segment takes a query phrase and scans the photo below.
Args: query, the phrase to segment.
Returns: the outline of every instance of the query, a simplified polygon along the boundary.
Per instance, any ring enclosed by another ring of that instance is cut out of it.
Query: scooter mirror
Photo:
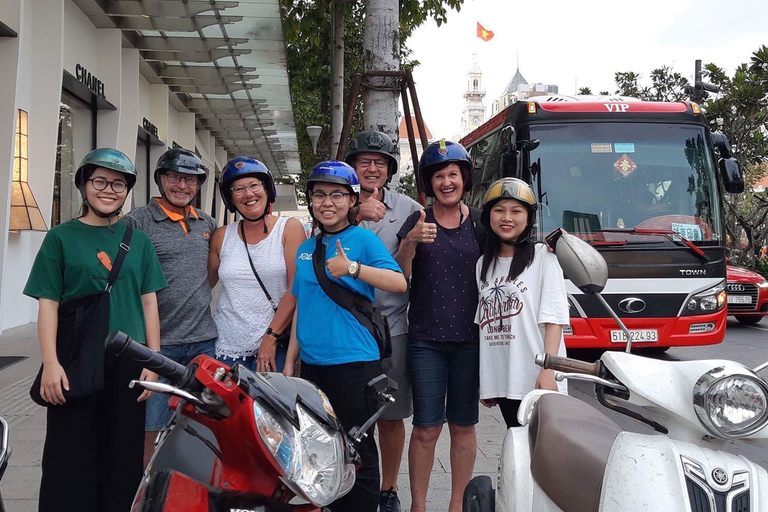
[[[364,389],[364,396],[373,400],[380,401],[380,397],[382,396],[382,392],[390,392],[398,389],[398,383],[391,379],[386,374],[382,374],[370,380],[366,385]]]
[[[8,460],[10,456],[9,435],[8,426],[4,419],[0,417],[0,477],[1,479],[7,466]],[[2,498],[0,498],[0,509],[2,509]]]
[[[607,265],[602,255],[589,244],[572,234],[563,234],[557,242],[556,254],[564,275],[568,279],[585,294],[594,294],[603,290],[607,281],[608,273]]]

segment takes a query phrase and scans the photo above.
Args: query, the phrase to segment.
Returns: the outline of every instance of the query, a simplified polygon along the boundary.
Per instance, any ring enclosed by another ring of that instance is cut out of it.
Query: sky
[[[450,138],[459,133],[468,73],[476,59],[480,67],[485,91],[486,119],[490,118],[492,100],[501,95],[519,63],[520,72],[529,83],[557,84],[561,94],[574,94],[577,87],[589,87],[596,94],[600,91],[615,92],[614,74],[618,71],[633,71],[641,73],[641,85],[650,85],[649,73],[662,65],[669,65],[692,81],[696,59],[717,64],[730,74],[740,64],[746,62],[761,45],[768,45],[768,0],[645,0],[631,3],[620,0],[542,0],[538,2],[513,0],[466,0],[460,12],[449,11],[447,23],[439,27],[431,19],[416,30],[406,43],[414,51],[411,57],[421,63],[414,71],[417,93],[425,121],[435,138]],[[486,43],[475,35],[478,22],[495,35]]]

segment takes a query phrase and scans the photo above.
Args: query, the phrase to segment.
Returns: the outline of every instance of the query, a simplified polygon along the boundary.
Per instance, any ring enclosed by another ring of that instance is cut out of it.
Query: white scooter
[[[726,440],[737,439],[759,442],[768,439],[768,383],[757,374],[768,366],[768,362],[752,370],[730,360],[668,362],[630,354],[631,342],[626,353],[606,352],[594,365],[577,360],[538,354],[535,362],[544,368],[556,370],[556,379],[582,380],[595,384],[597,398],[603,406],[641,421],[659,433],[649,435],[627,432],[588,404],[567,395],[539,390],[529,392],[523,400],[517,417],[522,426],[508,429],[503,443],[496,490],[488,476],[474,477],[465,490],[463,512],[672,512],[768,512],[768,472],[748,459],[721,451]],[[557,243],[557,257],[566,276],[585,293],[595,294],[630,338],[622,322],[599,294],[607,281],[607,266],[601,255],[585,242],[571,235],[563,235]],[[636,406],[638,413],[618,404],[622,402]]]

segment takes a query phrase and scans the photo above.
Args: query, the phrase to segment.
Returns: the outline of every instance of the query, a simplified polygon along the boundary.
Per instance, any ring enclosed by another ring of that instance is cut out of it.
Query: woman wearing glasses
[[[321,232],[319,238],[307,240],[299,248],[292,293],[299,300],[284,373],[291,376],[300,351],[301,377],[313,382],[326,393],[340,421],[347,431],[354,426],[361,426],[377,408],[363,396],[362,390],[369,380],[381,374],[380,352],[375,338],[351,313],[338,305],[324,291],[318,281],[312,257],[321,243],[325,249],[325,272],[328,279],[373,301],[376,290],[403,293],[407,286],[399,267],[379,238],[372,232],[354,225],[360,186],[355,170],[347,164],[339,161],[327,161],[314,166],[307,180],[307,196],[310,201],[310,212]],[[362,460],[353,489],[328,507],[331,511],[375,512],[379,506],[380,488],[378,454],[372,431],[357,447]]]
[[[59,359],[56,343],[74,343],[72,329],[59,329],[60,304],[102,291],[118,255],[128,227],[118,216],[137,177],[134,166],[128,157],[115,149],[100,148],[86,155],[75,174],[75,182],[83,201],[83,216],[53,227],[46,235],[31,270],[24,292],[39,301],[38,330],[43,366],[40,397],[51,405],[47,409],[46,439],[43,451],[39,511],[63,511],[107,512],[129,509],[141,477],[144,436],[144,401],[151,393],[127,386],[132,379],[156,380],[157,376],[129,359],[107,355],[104,364],[104,386],[102,390],[74,399],[70,394],[70,384],[81,380],[73,369],[68,376]],[[160,331],[156,293],[167,284],[151,241],[143,231],[133,230],[118,276],[109,294],[108,329],[122,331],[155,351],[160,349]],[[96,343],[100,341],[88,338],[82,343]]]
[[[298,247],[305,239],[303,226],[298,219],[271,215],[271,207],[276,197],[276,189],[272,175],[263,163],[250,157],[240,157],[229,160],[221,174],[220,193],[229,212],[238,212],[242,218],[239,222],[217,229],[212,236],[208,264],[209,284],[214,287],[220,279],[222,288],[214,319],[218,332],[215,357],[230,365],[237,362],[257,371],[281,371],[285,360],[286,346],[278,346],[278,339],[289,327],[297,303],[290,291],[295,271],[295,260]]]

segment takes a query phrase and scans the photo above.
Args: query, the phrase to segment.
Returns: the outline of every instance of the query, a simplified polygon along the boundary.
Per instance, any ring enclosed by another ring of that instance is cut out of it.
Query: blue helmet
[[[267,193],[269,204],[274,203],[277,193],[273,177],[271,173],[263,163],[251,157],[237,157],[228,161],[222,171],[219,186],[220,193],[228,210],[233,213],[237,211],[231,197],[231,186],[233,182],[241,178],[252,176],[257,177],[264,182],[264,188]]]
[[[313,167],[307,180],[307,196],[311,195],[313,184],[318,182],[340,184],[348,188],[355,196],[359,201],[360,187],[359,181],[355,171],[351,166],[344,162],[331,160],[320,163]]]
[[[443,139],[439,141],[431,144],[424,150],[419,161],[419,174],[423,190],[428,197],[435,197],[431,184],[432,176],[440,169],[451,163],[455,163],[465,171],[464,176],[464,192],[470,191],[472,187],[472,178],[473,168],[472,161],[467,151],[461,144]]]

